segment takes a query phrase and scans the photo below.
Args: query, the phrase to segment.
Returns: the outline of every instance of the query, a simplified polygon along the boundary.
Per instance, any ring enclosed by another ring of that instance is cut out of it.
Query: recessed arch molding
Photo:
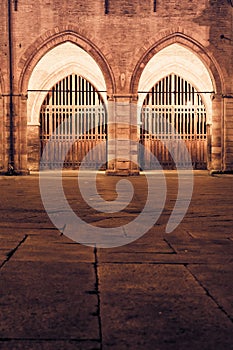
[[[41,58],[49,51],[53,48],[63,43],[68,42],[75,44],[87,52],[96,62],[99,66],[104,76],[108,93],[111,94],[115,92],[115,82],[113,73],[110,67],[104,54],[102,53],[101,48],[99,48],[83,35],[82,35],[78,29],[72,26],[68,26],[67,28],[56,28],[52,30],[47,32],[39,37],[26,51],[22,57],[19,63],[19,68],[21,69],[21,73],[19,81],[19,89],[23,94],[27,93],[29,79],[35,67]]]
[[[209,50],[205,48],[196,41],[183,33],[179,32],[175,32],[159,39],[156,43],[147,50],[143,54],[136,65],[131,79],[130,86],[130,93],[135,94],[138,92],[139,82],[144,69],[149,61],[158,53],[162,50],[171,45],[176,43],[191,51],[194,54],[203,62],[208,71],[214,87],[214,92],[217,94],[221,94],[224,89],[223,79],[221,70],[217,62],[213,56],[207,51]]]

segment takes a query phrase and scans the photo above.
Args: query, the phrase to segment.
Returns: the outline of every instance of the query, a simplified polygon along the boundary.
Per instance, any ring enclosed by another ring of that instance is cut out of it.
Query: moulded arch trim
[[[27,50],[21,58],[19,64],[19,68],[21,68],[21,73],[19,81],[19,91],[25,94],[27,93],[29,79],[35,67],[42,57],[52,49],[61,44],[68,42],[72,43],[76,45],[88,53],[95,61],[101,70],[104,77],[106,83],[106,87],[109,94],[114,93],[116,84],[115,83],[114,76],[108,63],[106,58],[102,53],[100,49],[89,40],[79,34],[78,33],[78,29],[73,26],[68,26],[68,28],[56,28],[53,30],[47,32],[38,38]]]
[[[29,80],[28,87],[29,90],[28,95],[27,114],[28,118],[28,123],[32,125],[39,125],[39,120],[40,108],[47,94],[47,90],[51,89],[55,84],[70,74],[76,74],[81,76],[88,80],[100,93],[106,105],[107,102],[106,84],[101,70],[93,58],[84,50],[70,42],[66,42],[59,45],[52,49],[42,57],[34,69]],[[34,90],[41,90],[39,91],[32,91]]]
[[[200,47],[198,52],[194,49],[195,45],[184,45],[184,38],[181,36],[176,37],[174,36],[169,40],[164,41],[151,49],[143,57],[136,67],[134,75],[131,82],[131,87],[134,94],[136,89],[141,92],[145,91],[145,94],[140,92],[138,104],[140,108],[142,106],[146,93],[150,90],[152,86],[166,76],[173,73],[180,76],[186,80],[200,92],[205,91],[210,92],[205,94],[201,94],[207,111],[207,122],[211,124],[212,118],[212,92],[221,91],[221,80],[216,67],[214,68],[214,75],[209,66],[213,67],[213,63],[211,64],[210,58],[206,56],[206,62],[203,58],[203,55],[200,55]],[[214,78],[216,76],[216,81]]]
[[[222,93],[224,88],[222,72],[218,64],[214,58],[197,42],[193,39],[180,32],[176,32],[164,37],[159,40],[151,47],[146,51],[138,62],[134,70],[130,84],[130,90],[132,94],[136,94],[139,90],[139,82],[143,73],[151,59],[155,56],[161,51],[170,46],[176,44],[178,44],[196,56],[203,65],[208,72],[210,78],[212,82],[213,88],[214,93]]]
[[[143,91],[148,92],[154,84],[170,74],[173,73],[185,79],[200,92],[209,92],[201,94],[206,107],[209,123],[212,115],[212,104],[211,95],[214,90],[214,85],[207,69],[201,60],[189,50],[179,44],[175,43],[168,46],[153,56],[147,64],[140,77],[138,89],[143,92]],[[139,106],[142,105],[146,94],[146,93],[139,94]],[[190,65],[192,65],[192,69],[190,69]]]

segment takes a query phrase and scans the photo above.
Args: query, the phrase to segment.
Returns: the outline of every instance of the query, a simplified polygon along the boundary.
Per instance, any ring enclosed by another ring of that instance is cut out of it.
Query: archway
[[[145,113],[147,113],[146,119],[148,124],[158,123],[162,116],[171,123],[176,133],[182,133],[181,138],[183,138],[188,146],[194,167],[199,168],[204,168],[208,167],[210,155],[210,140],[212,120],[212,95],[214,91],[214,84],[208,70],[200,58],[189,49],[176,42],[164,48],[153,56],[145,66],[140,78],[138,88],[139,98],[138,102],[139,110],[143,107],[142,113],[139,113],[139,123],[141,126],[141,142],[147,138],[150,140],[154,139],[154,146],[148,146],[153,153],[162,161],[162,166],[170,168],[174,166],[168,156],[165,157],[165,151],[163,146],[161,149],[161,136],[156,129],[152,130],[150,127],[145,125]],[[171,136],[166,133],[162,135],[167,139]],[[186,126],[190,122],[193,126]],[[146,132],[142,130],[149,127]],[[195,139],[195,142],[191,142],[191,139]],[[200,142],[197,146],[197,138]]]
[[[65,42],[53,48],[49,51],[38,61],[33,70],[28,83],[28,101],[27,108],[28,130],[28,149],[29,153],[28,160],[30,169],[38,169],[40,157],[40,151],[41,147],[40,140],[40,122],[41,108],[49,97],[48,93],[52,89],[56,90],[56,86],[63,84],[65,86],[66,79],[74,79],[69,77],[75,76],[82,77],[84,83],[88,82],[91,89],[89,89],[96,92],[100,98],[102,105],[107,105],[107,96],[105,78],[99,66],[91,56],[84,50],[75,44],[69,42]],[[92,108],[97,107],[92,104]],[[58,87],[56,91],[60,91]],[[71,95],[76,91],[72,91]],[[80,88],[80,93],[83,93]]]

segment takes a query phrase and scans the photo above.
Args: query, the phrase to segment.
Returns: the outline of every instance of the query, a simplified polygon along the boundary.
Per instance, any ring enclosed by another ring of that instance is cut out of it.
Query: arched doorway
[[[207,169],[207,140],[206,117],[206,109],[200,93],[185,79],[173,73],[168,75],[155,84],[149,91],[144,100],[140,116],[140,142],[144,145],[145,149],[150,151],[140,155],[140,162],[145,170],[153,168],[153,162],[151,154],[156,156],[163,168],[170,169],[174,169],[175,165],[168,149],[175,146],[176,152],[181,153],[181,149],[179,149],[179,144],[180,140],[184,141],[191,157],[192,164],[195,169]],[[183,164],[179,165],[186,167],[185,160],[180,153],[180,160]],[[169,143],[171,147],[167,147]]]
[[[71,123],[71,114],[74,118],[73,123],[79,119],[78,114],[90,120],[94,123],[98,114],[99,124],[103,124],[102,130],[99,129],[97,137],[103,141],[106,136],[106,130],[104,126],[106,122],[107,96],[107,89],[105,76],[96,60],[84,49],[72,42],[67,41],[57,45],[46,52],[35,64],[28,81],[27,120],[28,165],[30,170],[37,170],[41,164],[40,161],[41,152],[50,134],[56,130],[55,125],[63,114]],[[85,144],[85,150],[80,153],[85,154],[90,148],[92,142],[93,148],[95,143],[94,139],[95,133],[92,129],[92,134],[87,135],[82,139],[86,138],[86,142],[83,141],[83,149]],[[79,158],[68,158],[65,167],[77,167],[80,161],[81,154]],[[51,155],[51,159],[48,158],[43,167],[55,167],[56,157]],[[50,129],[46,129],[46,119],[55,121],[57,112],[57,122]],[[81,135],[78,143],[76,143],[80,152]],[[81,130],[76,130],[76,139],[78,134]],[[66,147],[68,147],[68,141],[66,137]],[[101,158],[106,164],[106,159]],[[96,166],[100,163],[97,159]],[[41,122],[45,123],[42,128]],[[74,135],[69,135],[70,139]],[[62,145],[60,136],[60,146]],[[64,151],[68,150],[64,146]],[[57,109],[56,114],[54,109]]]
[[[218,123],[213,124],[213,96],[216,88],[215,81],[209,67],[198,53],[187,46],[188,42],[183,44],[177,42],[166,46],[164,42],[159,51],[152,51],[148,53],[149,59],[145,55],[137,67],[132,83],[132,88],[138,90],[138,110],[143,112],[139,114],[138,120],[140,133],[140,141],[146,143],[148,148],[155,154],[162,163],[164,168],[173,168],[174,166],[169,154],[165,155],[167,149],[164,145],[164,141],[173,143],[174,148],[179,152],[179,142],[174,143],[174,134],[172,141],[171,131],[162,134],[159,142],[152,141],[152,137],[147,134],[153,135],[150,124],[156,123],[158,127],[157,134],[161,133],[162,124],[161,118],[173,128],[173,134],[181,133],[175,137],[183,140],[187,146],[191,156],[194,168],[199,169],[211,168],[213,159],[212,148],[212,135],[213,129],[217,127]],[[143,159],[145,167],[150,167],[150,159]],[[183,161],[181,153],[181,164]]]
[[[77,168],[81,165],[87,167],[105,168],[107,159],[106,150],[106,138],[107,116],[103,99],[92,84],[87,80],[81,76],[76,74],[70,74],[53,86],[46,96],[40,110],[40,130],[41,152],[46,152],[39,167],[53,169],[58,167],[69,168]],[[95,152],[95,158],[91,159],[89,158],[87,163],[83,164],[83,160],[87,153],[99,143],[105,143],[105,147],[100,147],[98,153]],[[44,148],[53,134],[53,143],[54,147]],[[64,162],[60,163],[64,157]]]

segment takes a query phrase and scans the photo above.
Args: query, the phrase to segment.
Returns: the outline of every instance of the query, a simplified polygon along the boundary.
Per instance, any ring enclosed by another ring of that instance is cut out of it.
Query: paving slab
[[[207,297],[205,292],[195,280],[188,270],[183,266],[159,265],[150,266],[146,265],[104,264],[99,267],[101,315],[104,349],[184,349],[232,349],[232,323],[213,301],[212,299]]]
[[[206,291],[216,302],[223,311],[227,314],[229,318],[233,321],[233,262],[231,263],[222,265],[218,264],[214,264],[210,265],[208,264],[204,266],[196,265],[189,265],[188,268],[192,273],[200,284],[204,287]]]
[[[82,349],[89,350],[100,350],[101,346],[100,342],[92,341],[76,341],[78,340],[71,341],[73,340],[67,341],[68,340],[62,341],[40,340],[40,341],[32,339],[31,340],[17,339],[15,340],[6,340],[0,341],[0,349],[5,350],[84,350]]]
[[[23,261],[32,261],[65,262],[73,263],[82,262],[88,262],[93,264],[95,260],[93,248],[84,246],[72,241],[64,236],[60,236],[59,232],[50,234],[29,234],[23,245],[15,252],[14,256],[14,260]]]
[[[10,250],[16,247],[23,239],[25,235],[22,231],[22,233],[16,232],[18,233],[14,233],[4,234],[1,230],[0,232],[0,249],[8,249]]]
[[[60,340],[69,339],[83,340],[99,339],[98,320],[98,316],[97,312],[98,302],[95,290],[95,273],[92,264],[60,262],[24,261],[11,260],[1,269],[0,280],[1,285],[0,304],[1,308],[0,321],[0,334],[1,338],[18,339],[47,339]]]
[[[187,230],[183,230],[180,228],[168,235],[165,231],[165,226],[155,227],[149,231],[150,232],[138,240],[129,245],[124,246],[112,249],[99,249],[99,262],[108,263],[114,262],[119,263],[127,259],[128,262],[166,263],[186,264],[191,263],[199,264],[216,263],[231,263],[233,256],[233,247],[232,240],[227,238],[219,239],[201,238],[194,238]]]
[[[135,242],[118,248],[102,249],[84,246],[70,240],[59,232],[50,221],[44,209],[40,196],[38,174],[33,174],[27,177],[0,177],[0,265],[0,349],[43,349],[47,350],[68,349],[101,349],[184,350],[210,350],[233,349],[233,290],[232,286],[233,274],[233,219],[232,215],[233,201],[232,191],[233,177],[227,176],[210,177],[207,172],[195,171],[193,196],[187,213],[176,230],[171,233],[166,233],[166,225],[176,202],[178,183],[176,171],[165,172],[167,183],[167,196],[164,209],[159,219],[148,232]],[[65,193],[72,208],[82,219],[94,226],[109,228],[116,227],[132,221],[139,215],[145,204],[148,189],[144,176],[134,177],[130,179],[135,191],[132,201],[124,210],[116,213],[103,213],[95,210],[83,200],[77,186],[77,172],[65,172],[63,181]],[[116,184],[122,177],[107,177],[101,173],[97,179],[97,189],[104,200],[112,200],[116,198]]]
[[[199,253],[201,258],[203,256],[213,255],[218,256],[233,256],[233,246],[232,241],[226,238],[221,239],[199,238],[182,239],[182,232],[168,235],[165,236],[168,243],[172,246],[176,253],[188,252],[195,253]]]

